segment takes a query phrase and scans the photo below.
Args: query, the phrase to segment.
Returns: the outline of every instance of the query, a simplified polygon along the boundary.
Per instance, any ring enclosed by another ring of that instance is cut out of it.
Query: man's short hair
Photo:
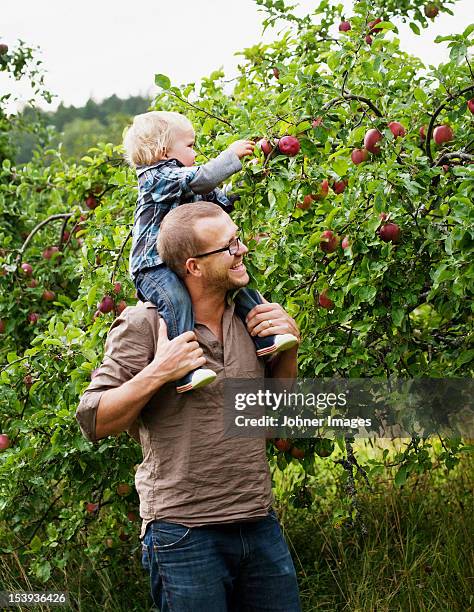
[[[179,277],[184,278],[186,271],[185,264],[187,259],[199,254],[203,247],[204,242],[201,237],[196,234],[195,230],[196,224],[199,220],[207,218],[216,218],[226,214],[218,205],[203,201],[198,203],[183,204],[171,210],[165,217],[161,225],[157,241],[157,248],[160,256],[169,268],[175,272]]]
[[[133,167],[153,164],[164,158],[176,135],[177,130],[193,129],[191,122],[183,115],[177,112],[159,111],[152,111],[135,116],[132,124],[126,131],[123,142],[127,162]]]

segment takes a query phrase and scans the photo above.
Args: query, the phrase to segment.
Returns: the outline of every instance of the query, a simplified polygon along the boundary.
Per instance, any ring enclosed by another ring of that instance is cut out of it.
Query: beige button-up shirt
[[[143,409],[133,429],[135,437],[137,429],[144,459],[135,474],[135,484],[140,500],[140,513],[142,520],[141,538],[149,522],[156,519],[166,520],[193,527],[216,523],[229,523],[266,516],[273,501],[265,438],[225,437],[223,421],[224,400],[223,383],[224,378],[255,378],[264,376],[264,364],[256,355],[255,345],[244,324],[235,313],[232,302],[225,309],[223,319],[223,345],[204,324],[195,324],[195,334],[207,360],[206,366],[217,372],[216,382],[197,390],[177,395],[174,382],[164,385]],[[149,302],[126,309],[112,325],[107,338],[104,360],[82,398],[75,414],[85,438],[95,442],[95,422],[97,410],[102,393],[129,380],[154,359],[159,333],[159,315],[154,305]]]

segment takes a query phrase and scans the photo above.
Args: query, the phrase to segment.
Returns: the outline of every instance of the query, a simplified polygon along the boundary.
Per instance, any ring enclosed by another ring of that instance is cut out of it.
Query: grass
[[[401,489],[395,489],[385,475],[374,483],[373,492],[361,488],[360,499],[361,514],[368,529],[366,538],[335,520],[334,509],[338,507],[342,481],[340,470],[329,467],[328,460],[321,460],[312,483],[316,496],[311,510],[291,508],[280,501],[277,505],[284,533],[293,557],[298,576],[304,612],[413,612],[474,612],[474,457],[465,456],[458,466],[446,476],[439,470],[412,478]],[[141,566],[139,541],[123,544],[104,557],[100,566],[92,566],[80,545],[70,558],[64,571],[51,577],[46,586],[50,590],[67,590],[71,600],[67,609],[88,612],[100,610],[119,612],[151,611],[148,578]],[[0,590],[44,590],[44,585],[33,584],[16,558],[8,557],[0,562]],[[285,499],[285,482],[280,480],[278,487],[279,499]],[[49,610],[45,605],[36,610]]]
[[[286,509],[283,520],[284,531],[297,568],[304,611],[331,612],[335,611],[360,612],[372,611],[429,612],[474,612],[474,458],[465,457],[460,465],[444,480],[437,474],[424,474],[397,490],[383,481],[376,484],[372,493],[366,491],[360,495],[361,514],[368,529],[368,536],[362,537],[354,529],[343,527],[335,528],[332,513],[327,509],[323,512]]]

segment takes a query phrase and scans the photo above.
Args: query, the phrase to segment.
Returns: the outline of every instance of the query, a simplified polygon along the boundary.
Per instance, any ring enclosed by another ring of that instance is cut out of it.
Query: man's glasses
[[[242,243],[239,235],[231,241],[227,246],[208,252],[202,254],[194,255],[193,258],[201,258],[210,255],[226,251],[228,251],[231,256],[233,256],[237,254],[239,250]]]

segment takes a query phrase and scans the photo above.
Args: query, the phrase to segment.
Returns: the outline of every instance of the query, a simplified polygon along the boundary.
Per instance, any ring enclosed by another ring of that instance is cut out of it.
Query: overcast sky
[[[121,97],[137,94],[153,94],[157,89],[153,86],[155,73],[165,73],[176,84],[193,81],[221,66],[231,77],[239,60],[233,53],[261,41],[261,22],[263,18],[254,0],[139,0],[134,3],[127,0],[83,0],[79,2],[63,0],[2,0],[0,39],[12,46],[18,38],[41,49],[41,57],[48,73],[47,84],[50,90],[57,95],[55,106],[61,100],[67,104],[82,105],[91,96],[98,100],[115,93]],[[406,25],[400,24],[400,38],[404,49],[419,56],[426,63],[437,64],[447,58],[446,44],[433,44],[436,35],[460,32],[474,19],[474,0],[458,0],[454,9],[455,16],[441,15],[418,37]],[[299,0],[299,14],[313,10],[319,0]],[[2,74],[0,89],[5,90],[5,78]],[[346,7],[352,6],[352,0],[343,0]],[[267,41],[277,34],[271,33],[264,36]]]

